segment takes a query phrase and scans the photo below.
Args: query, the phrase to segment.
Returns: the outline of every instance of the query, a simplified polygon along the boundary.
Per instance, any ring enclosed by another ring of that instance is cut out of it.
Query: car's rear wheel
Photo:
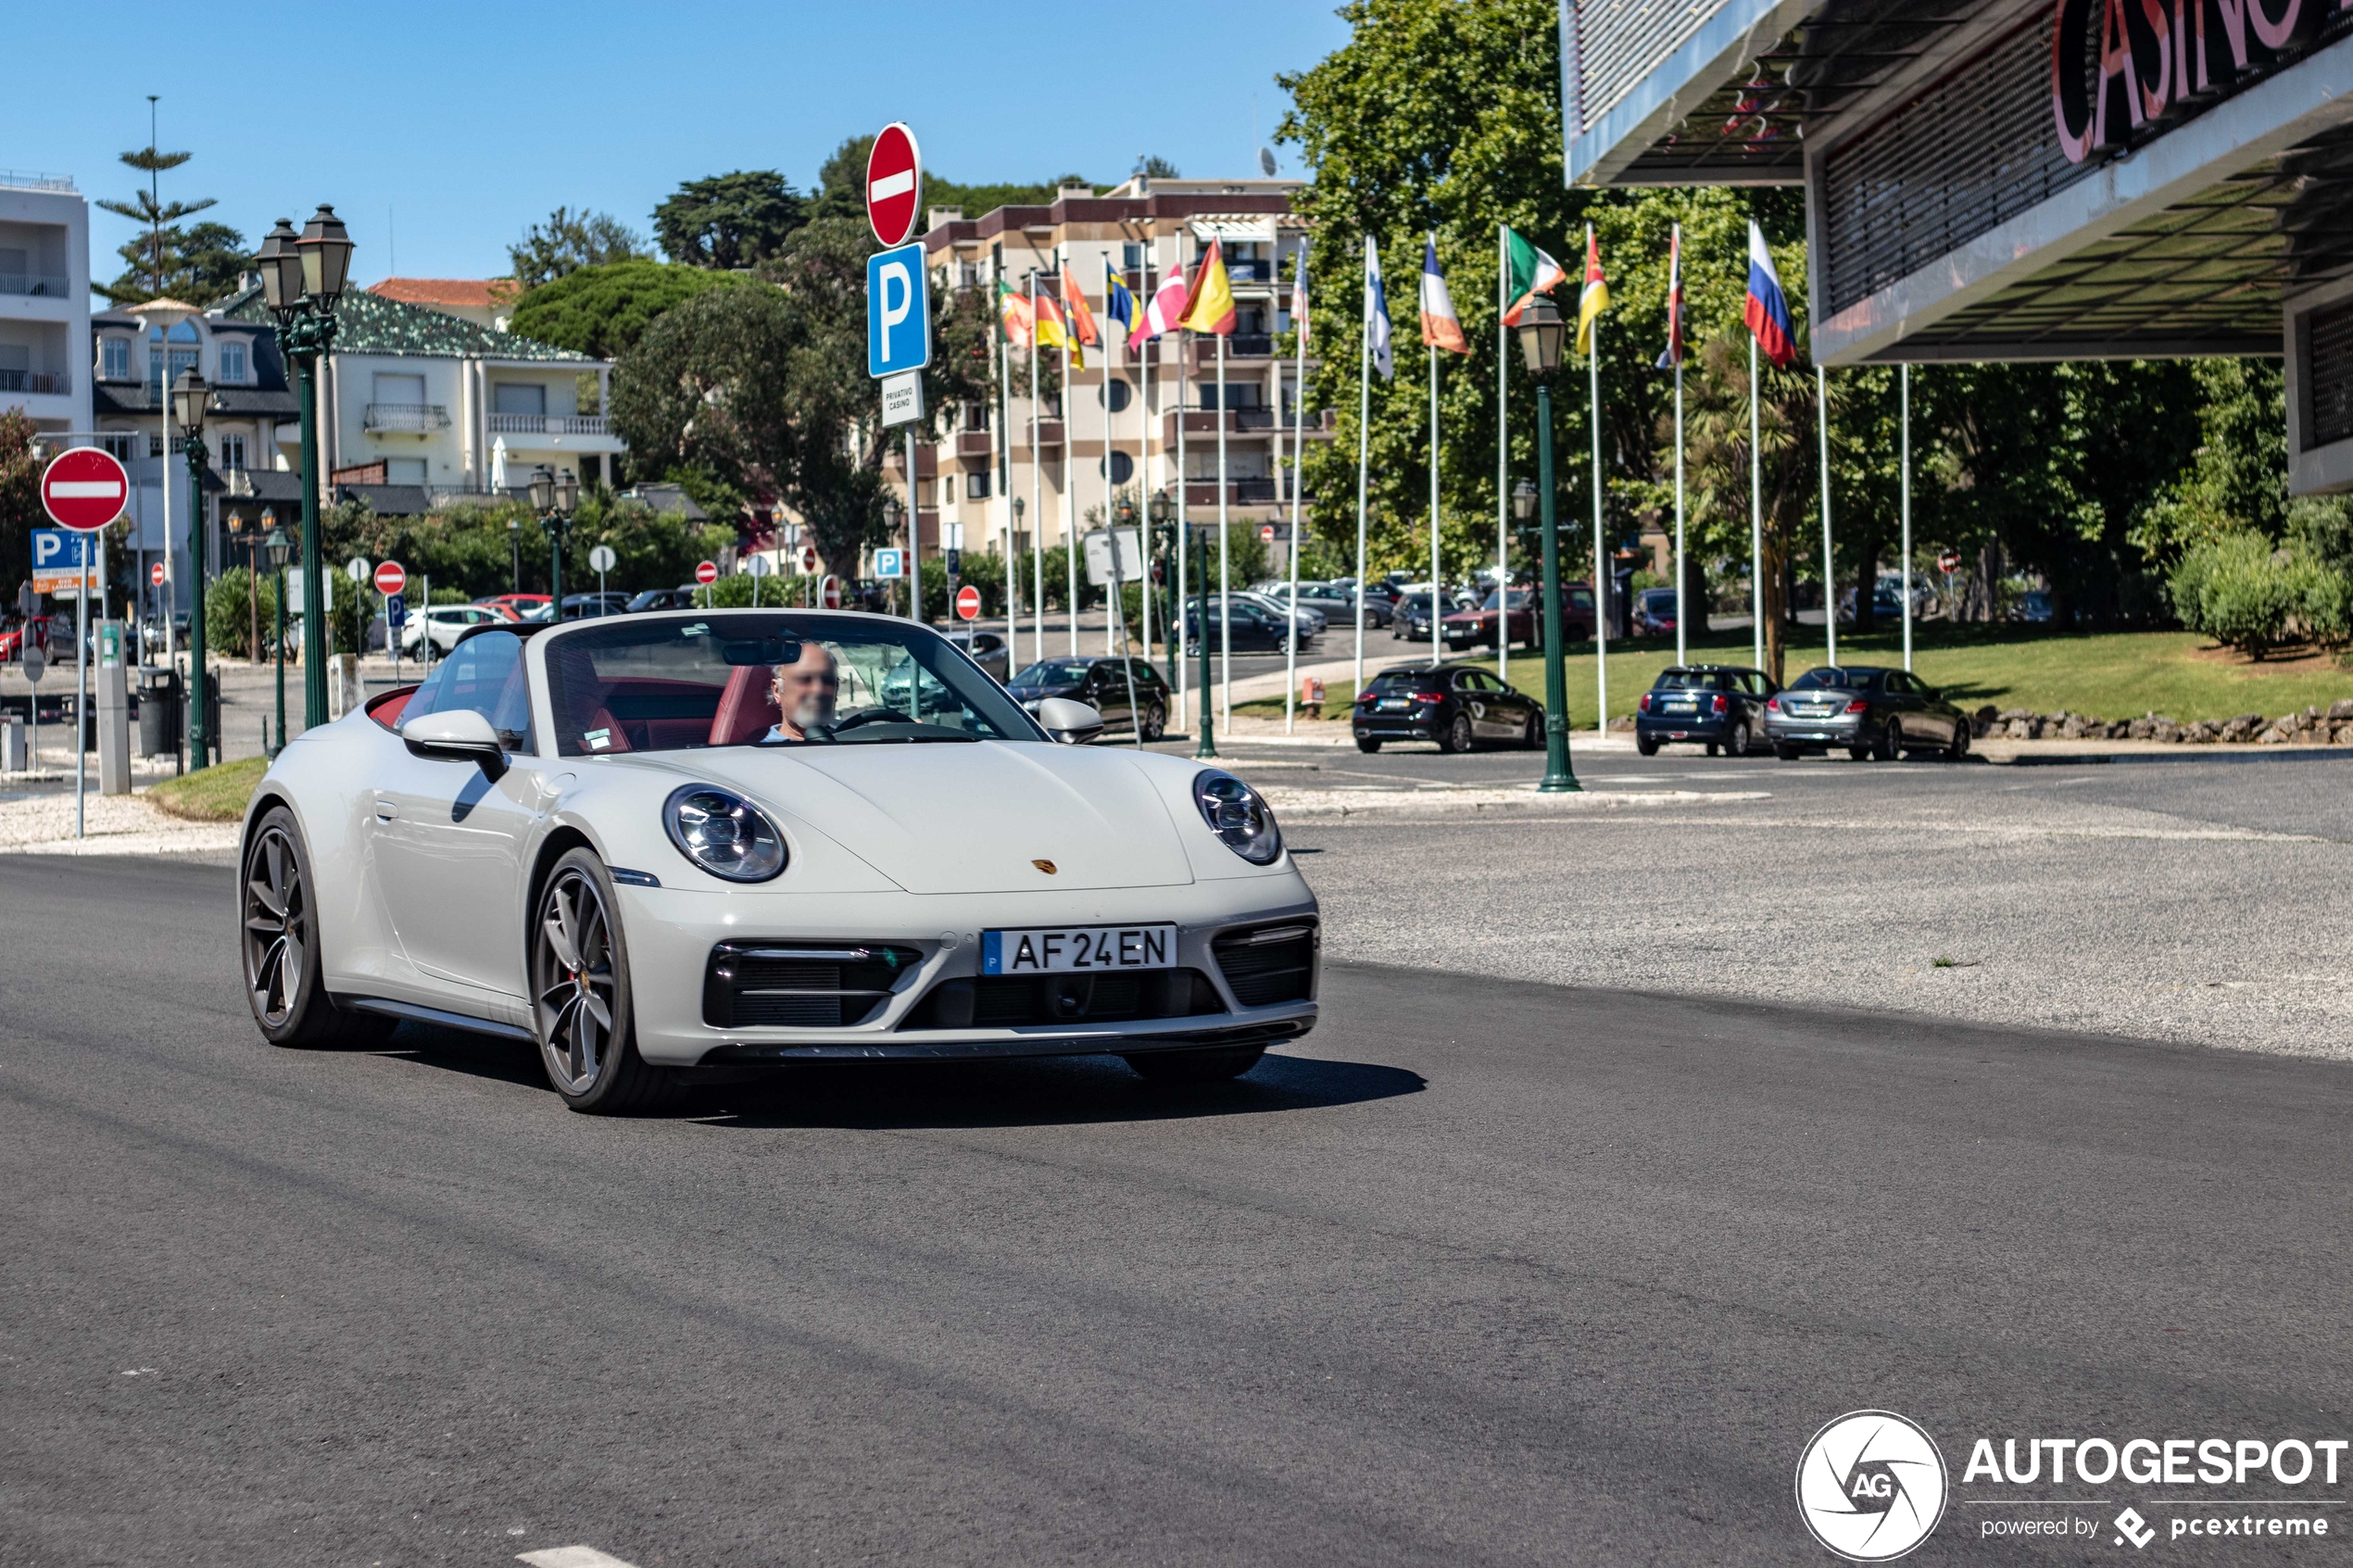
[[[1957,762],[1965,759],[1969,752],[1971,731],[1968,721],[1964,720],[1956,723],[1951,740],[1948,744],[1944,755],[1948,760]]]
[[[1451,754],[1467,753],[1472,747],[1473,742],[1472,727],[1467,715],[1457,713],[1439,738],[1440,750]]]
[[[1156,742],[1162,738],[1165,728],[1165,709],[1162,704],[1154,702],[1146,709],[1139,729],[1139,737],[1146,742]]]
[[[1774,750],[1777,757],[1782,762],[1799,760],[1803,754],[1801,748],[1795,746],[1776,744]]]
[[[1638,734],[1636,741],[1638,752],[1641,756],[1647,757],[1656,756],[1660,744],[1655,738]]]
[[[1252,1070],[1264,1055],[1264,1047],[1253,1046],[1139,1053],[1123,1058],[1132,1070],[1151,1083],[1171,1085],[1196,1085],[1230,1080]]]
[[[1532,750],[1544,748],[1545,739],[1542,715],[1530,713],[1527,721],[1522,739],[1522,747]]]
[[[1899,721],[1890,719],[1884,726],[1876,748],[1876,756],[1879,760],[1889,761],[1900,760],[1905,744]]]
[[[1367,754],[1376,753],[1380,750],[1383,743],[1378,737],[1357,737],[1356,744],[1360,752]]]
[[[574,848],[558,860],[536,902],[530,940],[535,1029],[547,1078],[571,1109],[585,1112],[611,1113],[652,1108],[670,1097],[674,1075],[643,1062],[634,1042],[634,1011],[625,947],[609,876],[600,859],[585,848]]]
[[[279,805],[264,813],[247,847],[240,884],[242,970],[248,999],[262,1035],[274,1045],[295,1047],[326,1044],[368,1045],[379,1042],[396,1027],[396,1020],[337,1008],[323,985],[312,869],[300,828],[288,809]]]

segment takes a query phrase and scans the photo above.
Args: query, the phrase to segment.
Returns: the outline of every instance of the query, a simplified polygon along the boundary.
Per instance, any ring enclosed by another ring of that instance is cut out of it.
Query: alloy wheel
[[[284,831],[272,825],[261,834],[248,858],[243,893],[246,980],[257,1014],[267,1028],[281,1028],[293,1017],[299,1002],[310,931],[310,912],[295,847]]]
[[[596,882],[577,870],[565,870],[553,879],[542,898],[534,943],[533,974],[539,1035],[548,1069],[570,1095],[584,1094],[596,1084],[611,1048],[616,989],[609,912]]]

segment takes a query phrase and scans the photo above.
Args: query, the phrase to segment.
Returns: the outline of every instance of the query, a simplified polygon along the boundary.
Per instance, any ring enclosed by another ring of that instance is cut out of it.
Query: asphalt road
[[[1166,1096],[1106,1062],[808,1073],[660,1120],[571,1116],[509,1048],[412,1026],[379,1053],[273,1051],[258,1041],[228,969],[225,872],[168,862],[0,860],[8,936],[0,1097],[0,1564],[503,1564],[519,1552],[586,1543],[635,1564],[1827,1562],[1799,1529],[1790,1479],[1806,1436],[1845,1410],[1891,1407],[1926,1424],[1957,1473],[1972,1435],[2343,1435],[2353,1359],[2343,1326],[2353,1069],[2337,1063],[1895,1017],[1587,989],[1357,963],[1327,970],[1324,1027],[1233,1087]],[[1959,1502],[1913,1562],[2111,1560],[2113,1549],[1980,1542],[1986,1508]]]

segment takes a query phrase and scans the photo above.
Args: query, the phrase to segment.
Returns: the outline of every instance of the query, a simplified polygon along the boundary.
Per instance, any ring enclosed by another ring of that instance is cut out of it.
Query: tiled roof
[[[338,306],[335,351],[342,354],[496,359],[590,365],[599,363],[594,358],[513,333],[495,332],[458,317],[407,304],[362,290],[345,293]],[[220,308],[229,320],[269,324],[271,320],[258,286],[230,298]]]
[[[476,280],[409,278],[387,278],[370,287],[367,292],[400,302],[429,307],[487,308],[511,304],[521,294],[514,279]]]

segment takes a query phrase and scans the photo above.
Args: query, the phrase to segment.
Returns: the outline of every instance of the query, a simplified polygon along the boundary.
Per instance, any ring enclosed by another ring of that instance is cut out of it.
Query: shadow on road
[[[1187,1088],[1146,1084],[1115,1057],[1095,1056],[966,1062],[790,1062],[761,1070],[746,1083],[696,1085],[665,1118],[726,1128],[824,1127],[881,1130],[1071,1124],[1267,1113],[1360,1103],[1421,1092],[1427,1082],[1415,1072],[1376,1064],[1269,1054],[1250,1073],[1229,1083]],[[544,1090],[547,1086],[535,1052],[527,1045],[415,1022],[404,1023],[383,1054],[424,1066]]]

